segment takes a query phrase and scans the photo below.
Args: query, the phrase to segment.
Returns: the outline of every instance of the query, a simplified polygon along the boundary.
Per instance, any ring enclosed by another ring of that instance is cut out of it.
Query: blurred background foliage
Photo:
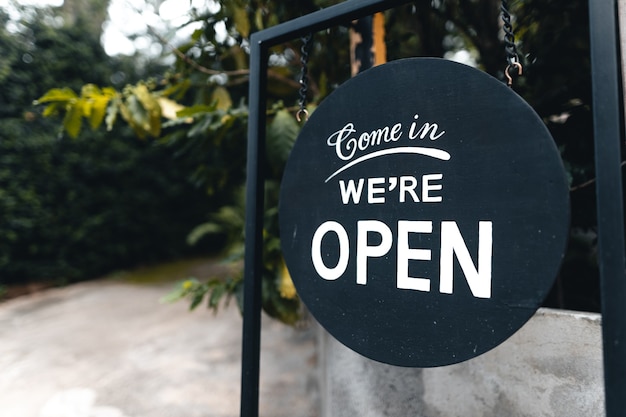
[[[165,70],[161,65],[148,64],[138,69],[132,59],[107,57],[100,43],[99,32],[94,33],[79,19],[71,26],[54,19],[50,11],[23,7],[23,19],[9,32],[9,15],[0,10],[0,157],[0,285],[36,282],[63,283],[94,277],[112,270],[179,256],[192,252],[185,241],[188,230],[205,218],[209,198],[188,180],[188,171],[193,168],[183,160],[176,160],[168,150],[146,141],[138,141],[129,127],[120,125],[110,132],[84,131],[74,139],[62,137],[58,121],[42,117],[41,110],[33,105],[33,100],[59,84],[79,90],[85,82],[116,86],[115,80],[133,81]]]
[[[14,123],[13,147],[35,148],[38,136],[19,129],[40,129],[47,147],[77,176],[68,176],[64,207],[73,206],[67,198],[86,179],[86,172],[140,165],[132,158],[147,159],[141,169],[145,182],[164,174],[162,198],[178,186],[183,194],[183,175],[201,191],[193,195],[178,195],[172,199],[181,205],[165,205],[162,214],[155,214],[155,228],[160,233],[178,221],[196,222],[187,230],[189,243],[223,242],[226,260],[241,262],[243,250],[245,159],[248,77],[248,45],[250,33],[335,4],[337,0],[268,1],[264,0],[221,0],[208,2],[206,9],[189,5],[188,22],[180,28],[195,27],[188,41],[172,45],[163,34],[151,31],[152,40],[168,47],[171,63],[165,68],[142,67],[143,74],[132,73],[126,60],[103,56],[95,38],[90,45],[81,28],[49,27],[44,19],[32,20],[57,36],[83,35],[65,43],[55,62],[67,70],[36,75],[24,61],[24,54],[34,43],[25,39],[26,34],[1,32],[11,48],[7,65],[19,70],[0,71],[0,75],[23,73],[24,79],[1,77],[3,106],[15,106],[15,113],[3,115],[2,135]],[[560,149],[571,184],[572,214],[571,238],[564,265],[547,302],[548,306],[593,311],[599,310],[598,272],[596,258],[593,153],[587,2],[582,0],[521,0],[510,3],[525,75],[517,80],[514,89],[532,105],[546,123]],[[413,56],[435,56],[464,61],[502,79],[506,64],[498,0],[419,0],[385,12],[387,60]],[[278,190],[283,166],[300,127],[293,117],[297,108],[300,40],[295,39],[271,50],[268,78],[268,169],[265,225],[264,308],[269,314],[291,324],[299,318],[299,303],[281,257],[276,218]],[[350,76],[349,43],[350,22],[315,34],[309,67],[311,108]],[[181,284],[169,299],[190,298],[193,309],[205,300],[214,309],[222,296],[233,295],[240,300],[242,276],[236,275],[226,280],[191,279]],[[2,218],[16,230],[1,235],[9,254],[17,247],[29,248],[25,223],[19,212],[26,205],[14,203],[14,213]],[[17,168],[6,170],[3,162],[2,171],[10,180],[3,180],[1,192],[26,201],[38,180],[23,179],[19,186]],[[78,139],[43,135],[56,129],[40,113],[60,113],[67,134]],[[87,226],[67,224],[59,219],[59,237],[79,236]],[[118,225],[121,235],[136,229],[135,217],[119,214]],[[25,167],[46,166],[22,150],[14,152],[14,158],[24,158]],[[40,231],[49,227],[48,207],[42,205]],[[88,211],[84,225],[91,225],[103,217]],[[129,198],[121,207],[129,207],[135,196],[131,190],[117,198]],[[123,71],[127,78],[115,83],[110,74]],[[35,110],[28,106],[28,100],[39,97],[41,106]],[[190,216],[183,210],[203,210],[207,217]],[[0,267],[15,265],[15,255],[9,256]],[[126,145],[126,158],[111,154]],[[83,243],[78,259],[95,243]],[[154,139],[132,140],[127,136],[130,129],[137,137]],[[83,172],[68,161],[77,158]],[[28,210],[35,211],[38,203],[27,203]],[[60,253],[51,248],[47,255],[52,258]],[[119,187],[127,181],[109,179]],[[158,8],[160,0],[145,0]],[[159,243],[175,247],[173,239]],[[109,144],[96,145],[104,136]],[[6,236],[25,242],[17,245]],[[17,91],[5,95],[5,87]],[[100,126],[111,130],[105,136]]]

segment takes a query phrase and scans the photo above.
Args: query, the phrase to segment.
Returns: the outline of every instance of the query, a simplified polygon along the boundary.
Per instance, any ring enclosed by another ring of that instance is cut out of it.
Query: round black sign
[[[395,61],[369,70],[343,84],[320,104],[303,128],[291,153],[283,178],[279,211],[282,245],[286,263],[301,299],[321,325],[346,346],[371,359],[400,366],[431,367],[461,362],[492,349],[516,332],[534,313],[548,293],[563,256],[569,221],[568,187],[558,151],[542,121],[520,97],[495,78],[471,67],[440,59],[418,58]]]

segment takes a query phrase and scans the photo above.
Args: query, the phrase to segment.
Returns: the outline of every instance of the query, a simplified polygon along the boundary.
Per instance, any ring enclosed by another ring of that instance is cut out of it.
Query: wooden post
[[[386,46],[384,41],[385,33],[385,29],[384,25],[385,21],[383,13],[377,13],[372,17],[368,17],[353,21],[350,30],[350,46],[351,68],[351,75],[353,76],[365,70],[374,66],[386,63]]]
[[[387,54],[385,40],[385,18],[383,13],[376,13],[373,18],[373,42],[374,64],[375,66],[383,64],[387,62]]]

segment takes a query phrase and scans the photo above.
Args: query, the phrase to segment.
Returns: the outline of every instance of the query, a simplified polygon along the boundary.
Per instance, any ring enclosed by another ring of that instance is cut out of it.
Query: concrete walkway
[[[114,279],[104,279],[46,291],[0,303],[0,417],[230,417],[239,415],[241,329],[242,320],[234,303],[214,315],[202,308],[189,313],[188,303],[162,304],[158,300],[172,289],[172,283],[140,285]],[[319,415],[319,390],[315,368],[316,363],[315,334],[314,329],[293,329],[264,317],[262,337],[260,415],[267,417],[315,417]]]

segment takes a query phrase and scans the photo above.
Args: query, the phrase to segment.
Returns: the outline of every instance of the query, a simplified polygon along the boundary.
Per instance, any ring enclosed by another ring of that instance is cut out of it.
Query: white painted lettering
[[[358,147],[360,150],[364,150],[368,148],[370,136],[369,133],[365,132],[361,134],[358,141]]]
[[[491,221],[479,221],[478,251],[478,267],[477,269],[455,221],[442,221],[441,226],[440,276],[440,293],[453,294],[454,253],[456,255],[472,294],[478,298],[491,298],[492,263],[492,250],[493,242]]]
[[[392,246],[393,239],[391,229],[384,223],[377,220],[361,220],[357,222],[357,243],[356,266],[356,283],[362,285],[366,285],[368,280],[367,269],[368,258],[375,257],[381,257],[388,253]],[[368,245],[368,236],[369,232],[378,233],[381,237],[381,244],[373,246]]]
[[[423,139],[427,137],[431,140],[437,140],[445,134],[445,131],[438,132],[439,127],[437,123],[431,123],[427,122],[423,123],[421,127],[417,131],[417,122],[413,121],[411,125],[409,132],[409,139],[413,140],[417,138]],[[415,121],[420,117],[416,114],[414,117]]]
[[[347,138],[353,133],[357,133],[353,123],[347,123],[343,128],[335,132],[327,138],[327,145],[335,148],[336,155],[343,160],[350,160],[354,155],[357,148],[357,140],[354,138]]]
[[[435,181],[442,180],[443,176],[442,174],[427,174],[422,177],[422,202],[442,202],[442,196],[434,196],[430,195],[430,191],[437,191],[442,190],[443,187],[442,184],[432,184],[431,181]]]
[[[311,247],[311,257],[316,271],[323,279],[331,281],[339,278],[345,271],[348,265],[349,257],[349,241],[347,233],[343,226],[339,223],[334,221],[326,221],[320,225],[314,234]],[[322,257],[321,246],[324,236],[330,232],[335,232],[339,241],[339,259],[336,266],[330,268],[326,266]]]
[[[493,237],[492,221],[478,221],[478,245],[477,268],[475,265],[462,235],[455,221],[441,221],[439,272],[439,292],[445,294],[453,294],[454,259],[455,255],[473,297],[486,299],[491,298]],[[319,226],[312,239],[311,256],[315,270],[324,280],[333,281],[339,278],[347,271],[350,255],[350,245],[348,235],[344,227],[336,221],[326,221]],[[431,292],[431,280],[427,277],[416,277],[409,274],[410,261],[432,261],[432,251],[428,248],[410,248],[410,234],[432,234],[434,222],[425,220],[398,220],[397,227],[396,286],[398,289]],[[358,220],[357,224],[356,249],[356,283],[360,285],[368,285],[368,258],[381,258],[388,254],[394,244],[394,236],[389,226],[378,220]],[[329,232],[333,232],[337,237],[339,245],[339,258],[335,266],[327,266],[322,255],[322,241]],[[380,243],[371,246],[368,241],[371,232],[380,235]]]
[[[402,124],[400,123],[396,123],[392,128],[391,133],[389,139],[394,142],[399,140],[401,138],[402,134],[401,130],[402,126]]]
[[[385,203],[385,199],[384,195],[376,196],[385,193],[385,189],[384,185],[386,182],[386,178],[368,178],[368,203],[370,204]],[[383,184],[383,187],[377,187],[375,186]]]
[[[415,191],[418,184],[418,182],[416,178],[412,176],[402,176],[400,179],[399,200],[402,204],[406,201],[406,194],[408,193],[411,198],[412,198],[415,203],[420,201]]]
[[[351,204],[359,204],[363,194],[365,182],[367,182],[367,204],[384,204],[387,200],[386,193],[398,192],[398,197],[392,197],[401,203],[409,202],[418,203],[422,202],[429,203],[439,203],[443,201],[443,197],[434,192],[443,190],[443,184],[435,182],[443,180],[443,174],[426,174],[421,177],[421,188],[418,178],[411,176],[363,178],[338,181],[341,200],[344,205]]]
[[[381,144],[381,141],[388,142],[390,129],[387,125],[383,128],[379,129],[373,131],[371,135],[371,146],[377,146]]]
[[[430,292],[430,280],[426,278],[413,277],[409,276],[409,260],[414,260],[431,261],[431,249],[412,249],[409,245],[409,233],[432,233],[433,226],[431,221],[406,221],[402,220],[398,221],[397,264],[397,288],[421,291],[426,292]]]
[[[354,204],[358,204],[361,196],[363,187],[364,179],[360,178],[358,181],[358,185],[355,185],[355,181],[351,179],[348,182],[347,187],[343,179],[339,181],[342,201],[344,205],[348,204],[351,198]]]

